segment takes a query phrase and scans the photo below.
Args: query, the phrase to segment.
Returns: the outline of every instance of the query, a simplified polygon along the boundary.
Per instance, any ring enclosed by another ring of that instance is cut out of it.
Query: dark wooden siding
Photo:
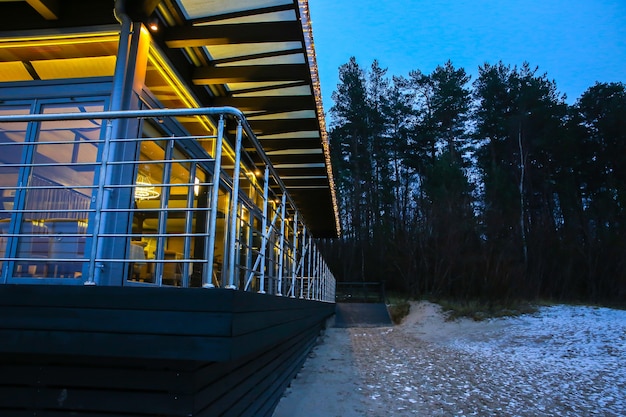
[[[333,313],[334,304],[222,289],[196,289],[162,288],[17,285],[0,285],[0,353],[60,354],[177,360],[230,361],[272,346],[290,337],[301,329],[313,326]]]
[[[270,416],[285,388],[300,367],[326,320],[334,312],[332,304],[224,290],[145,288],[105,288],[20,286],[0,286],[0,415],[21,416],[181,416]]]

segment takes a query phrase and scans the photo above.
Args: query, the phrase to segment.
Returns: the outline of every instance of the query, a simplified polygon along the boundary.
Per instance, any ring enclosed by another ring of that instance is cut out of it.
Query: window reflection
[[[17,122],[15,123],[4,123],[0,125],[0,200],[1,204],[0,209],[0,258],[5,257],[7,248],[10,223],[11,212],[14,208],[18,181],[19,167],[23,152],[27,126],[27,122]],[[30,106],[0,106],[0,115],[22,115],[30,113]],[[0,260],[0,271],[5,262]]]
[[[19,278],[82,278],[85,263],[85,247],[94,179],[97,165],[101,120],[83,120],[82,121],[40,122],[27,136],[27,123],[4,124],[0,129],[0,140],[4,144],[1,154],[0,177],[4,210],[2,216],[7,226],[1,228],[2,232],[12,235],[0,241],[0,251],[5,252],[9,238],[16,240],[13,257],[18,258],[13,267],[12,275]],[[66,104],[50,104],[42,106],[41,113],[71,113],[103,110],[102,103]],[[27,114],[26,108],[14,109],[6,110],[13,114]],[[14,230],[9,231],[11,213],[18,227]]]
[[[204,168],[193,162],[186,162],[191,157],[176,145],[169,146],[171,140],[158,140],[143,140],[140,145],[140,153],[134,192],[133,227],[128,256],[132,260],[128,279],[135,282],[152,283],[174,286],[201,286],[202,264],[205,258],[205,241],[207,233],[208,186],[208,175]],[[163,136],[153,126],[147,125],[144,129],[144,136],[158,137]]]

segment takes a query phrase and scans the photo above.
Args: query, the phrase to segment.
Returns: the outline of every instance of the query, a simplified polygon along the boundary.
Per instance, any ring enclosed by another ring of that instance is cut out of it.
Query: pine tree
[[[365,208],[366,202],[366,187],[370,179],[371,156],[368,145],[369,131],[366,82],[364,73],[353,56],[348,63],[341,66],[339,70],[339,76],[340,82],[332,96],[334,104],[330,111],[332,118],[331,130],[329,134],[334,166],[337,172],[337,185],[339,190],[343,225],[346,237],[353,237],[359,240],[364,239],[364,235],[368,233]]]

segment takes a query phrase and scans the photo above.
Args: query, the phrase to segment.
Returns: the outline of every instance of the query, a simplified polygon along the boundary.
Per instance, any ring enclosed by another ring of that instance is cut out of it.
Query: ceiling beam
[[[0,31],[4,32],[43,29],[56,34],[59,28],[84,27],[113,24],[120,24],[114,19],[112,1],[80,0],[69,0],[57,1],[60,7],[55,11],[53,2],[46,0],[33,0],[28,2],[24,0],[7,2],[0,0],[0,14],[2,21]],[[52,19],[45,19],[44,14],[48,15]],[[36,8],[40,8],[39,12]]]
[[[240,55],[236,56],[216,59],[211,60],[212,64],[217,65],[236,62],[256,59],[273,58],[278,57],[305,53],[305,49],[301,47],[299,48],[282,50],[244,55]]]
[[[195,70],[193,76],[193,83],[199,85],[218,84],[248,82],[289,81],[296,81],[307,80],[310,76],[310,72],[308,66],[303,64],[284,64],[282,65],[258,65],[215,67],[202,67]]]
[[[284,82],[276,84],[252,87],[248,88],[234,89],[232,85],[228,86],[232,95],[234,96],[244,94],[255,93],[267,91],[276,91],[289,88],[296,87],[309,86],[311,82],[305,81],[299,81],[297,82]]]
[[[306,131],[319,130],[319,124],[317,119],[311,118],[306,119],[279,119],[257,120],[248,120],[248,121],[256,135],[267,135],[287,133],[302,131]]]
[[[151,15],[157,7],[162,0],[141,0],[139,1],[135,0],[133,1],[127,1],[125,5],[125,12],[132,18],[138,20],[143,20]]]
[[[191,23],[195,24],[198,23],[206,23],[230,19],[246,17],[278,12],[290,10],[294,10],[294,3],[289,4],[253,9],[249,9],[245,10],[215,15],[198,18],[191,20]]]
[[[274,165],[278,167],[282,164],[286,164],[289,166],[304,165],[308,165],[312,164],[316,166],[320,164],[324,164],[324,156],[321,154],[292,154],[290,155],[268,155]]]
[[[27,3],[41,15],[44,19],[49,20],[58,20],[60,16],[59,13],[59,9],[58,0],[26,0]]]
[[[266,151],[277,151],[289,149],[308,149],[317,146],[321,148],[319,139],[303,139],[299,138],[287,139],[265,139],[259,138],[261,144]]]
[[[288,21],[284,22],[268,22],[195,26],[180,26],[164,29],[164,39],[168,47],[175,48],[198,47],[216,45],[225,45],[247,43],[256,43],[277,42],[302,41],[302,29],[298,21]]]
[[[309,110],[315,107],[315,102],[313,96],[260,96],[256,97],[214,97],[211,104],[214,106],[230,106],[235,107],[245,112],[261,111],[265,110],[272,111],[288,112],[302,110]]]

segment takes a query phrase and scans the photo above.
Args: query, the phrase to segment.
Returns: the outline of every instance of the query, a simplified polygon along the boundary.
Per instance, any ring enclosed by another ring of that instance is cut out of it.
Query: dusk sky
[[[571,104],[589,87],[596,82],[626,82],[626,0],[393,0],[309,0],[309,4],[325,109],[327,113],[332,105],[331,95],[338,83],[338,68],[354,55],[362,68],[368,68],[376,58],[382,68],[388,68],[388,75],[408,75],[410,70],[418,69],[427,74],[450,59],[456,68],[463,67],[474,81],[479,66],[486,62],[494,64],[501,60],[506,64],[520,66],[525,60],[556,81],[558,90],[567,95],[567,102]]]

